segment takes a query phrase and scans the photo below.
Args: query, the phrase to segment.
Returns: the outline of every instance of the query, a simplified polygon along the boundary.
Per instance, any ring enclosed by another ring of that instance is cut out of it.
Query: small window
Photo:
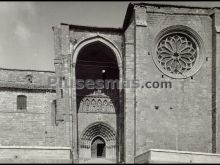
[[[18,95],[17,98],[17,109],[20,110],[26,110],[27,108],[27,97],[24,95]]]

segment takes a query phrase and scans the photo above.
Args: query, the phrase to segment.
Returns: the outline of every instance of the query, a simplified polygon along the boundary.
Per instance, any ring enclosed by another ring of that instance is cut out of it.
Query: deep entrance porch
[[[113,87],[109,86],[110,88],[106,86],[100,86],[102,85],[96,83],[98,80],[102,80],[103,82],[107,80],[119,81],[119,70],[117,60],[114,53],[113,52],[110,48],[101,42],[97,41],[96,42],[88,44],[82,48],[78,55],[76,66],[76,80],[84,82],[84,86],[82,89],[80,85],[76,85],[77,105],[78,109],[81,101],[85,96],[94,92],[94,91],[101,90],[101,92],[109,96],[115,105],[117,111],[119,96],[119,90],[116,83]],[[90,85],[86,84],[90,82]],[[93,85],[94,82],[95,84]]]
[[[92,89],[85,85],[83,88],[79,88],[76,84],[76,102],[78,122],[78,133],[79,162],[85,162],[92,159],[103,159],[115,162],[119,161],[120,150],[119,145],[122,130],[120,124],[124,122],[119,120],[121,116],[120,107],[120,92],[119,85],[121,72],[120,67],[121,62],[119,62],[120,57],[119,56],[113,47],[109,46],[106,41],[98,40],[84,45],[78,52],[75,67],[75,75],[76,81],[83,80],[84,83],[91,80],[95,83]],[[100,88],[96,86],[96,81],[99,80],[103,80],[104,83],[107,79],[116,82],[115,84],[110,84],[108,89],[105,85]],[[81,123],[85,123],[84,127]],[[88,128],[85,128],[86,124]]]

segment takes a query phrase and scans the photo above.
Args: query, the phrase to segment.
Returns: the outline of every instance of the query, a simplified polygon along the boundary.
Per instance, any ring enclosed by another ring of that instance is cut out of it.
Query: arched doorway
[[[97,122],[92,124],[85,129],[80,137],[80,158],[84,159],[85,160],[90,160],[96,158],[100,158],[110,160],[114,162],[116,161],[116,133],[112,127],[104,123],[100,122]]]
[[[94,158],[105,158],[106,154],[106,144],[103,138],[102,138],[98,136],[97,137],[93,139],[91,146],[91,157]]]
[[[122,100],[120,93],[122,81],[122,65],[121,56],[118,50],[113,43],[99,36],[96,37],[88,38],[76,45],[73,54],[73,65],[76,68],[72,70],[75,75],[75,80],[76,88],[72,90],[72,95],[75,100],[73,101],[75,105],[76,109],[77,119],[77,125],[74,133],[79,135],[79,132],[82,132],[84,128],[79,124],[89,122],[97,122],[98,120],[102,120],[102,114],[104,114],[108,121],[112,122],[111,125],[113,125],[115,130],[115,140],[110,142],[105,140],[106,144],[106,148],[105,156],[111,158],[118,160],[119,150],[119,145],[120,137],[123,137],[122,133],[122,126],[123,122],[121,119],[121,114],[123,114],[120,108],[120,100]],[[79,141],[77,141],[79,158],[86,158],[91,157],[91,150],[89,154],[87,148],[92,147],[87,144],[91,143],[91,139],[86,141],[85,140],[81,146],[80,137],[78,137]],[[97,80],[103,80],[104,84],[100,89],[97,85]],[[92,88],[88,88],[86,84],[87,80],[92,81]],[[79,111],[81,103],[85,100],[85,105],[82,111]],[[79,79],[83,83],[83,87],[78,86]],[[110,155],[109,153],[108,145],[112,146]],[[106,86],[106,80],[110,80],[110,85],[109,82]],[[114,110],[113,114],[108,111]],[[91,98],[89,99],[83,99],[87,97]],[[101,143],[99,146],[101,151]],[[100,144],[102,139],[99,139]],[[99,135],[94,132],[93,134]],[[120,144],[121,147],[124,144]],[[98,118],[101,116],[101,119]],[[114,151],[114,154],[111,152]]]

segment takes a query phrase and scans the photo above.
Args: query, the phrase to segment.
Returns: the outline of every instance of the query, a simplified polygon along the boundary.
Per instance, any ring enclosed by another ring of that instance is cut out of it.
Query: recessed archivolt
[[[81,147],[89,148],[91,145],[92,140],[96,137],[102,137],[105,141],[107,146],[111,145],[115,145],[116,144],[112,142],[115,142],[116,138],[116,134],[114,130],[108,125],[104,123],[100,122],[90,125],[82,134],[80,139],[81,141]]]

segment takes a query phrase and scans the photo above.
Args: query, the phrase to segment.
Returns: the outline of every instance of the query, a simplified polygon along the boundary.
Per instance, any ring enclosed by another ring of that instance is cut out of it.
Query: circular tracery
[[[180,26],[176,26],[178,27],[173,26],[162,31],[158,36],[156,41],[155,54],[153,57],[154,61],[157,66],[162,72],[170,77],[177,78],[186,78],[190,76],[191,76],[197,72],[201,65],[202,59],[201,47],[202,43],[201,44],[201,39],[198,34],[191,29],[186,27]]]
[[[159,43],[157,49],[157,53],[158,61],[163,68],[173,74],[183,74],[190,70],[194,65],[197,57],[197,53],[198,53],[196,44],[191,39],[186,36],[182,34],[174,34],[164,37]]]

